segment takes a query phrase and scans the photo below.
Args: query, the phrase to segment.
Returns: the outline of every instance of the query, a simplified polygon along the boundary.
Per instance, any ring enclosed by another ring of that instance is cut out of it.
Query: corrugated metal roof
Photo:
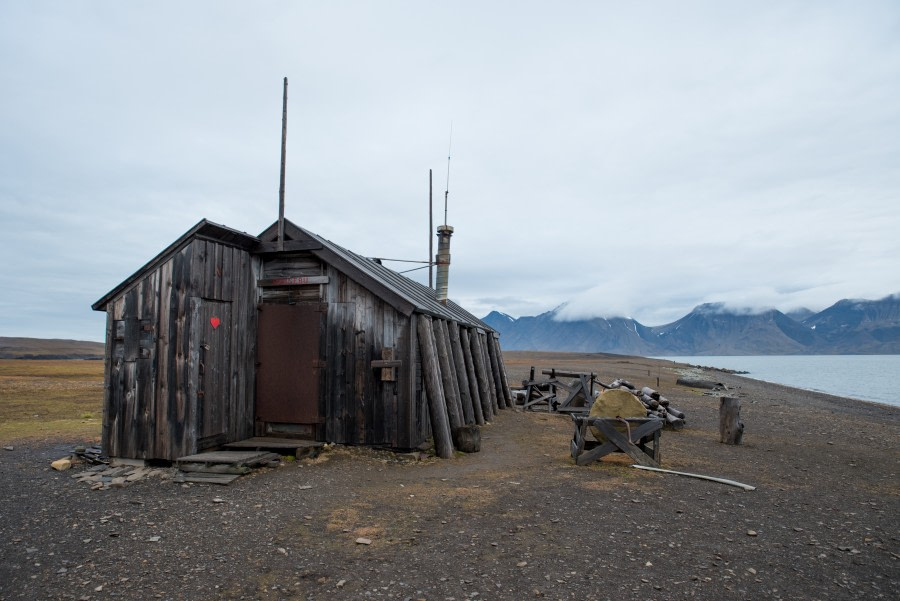
[[[445,305],[436,300],[434,290],[380,264],[373,260],[357,254],[308,230],[292,224],[306,235],[322,244],[324,248],[328,249],[414,306],[416,311],[447,320],[453,320],[466,325],[487,331],[494,332],[492,328],[451,300]]]

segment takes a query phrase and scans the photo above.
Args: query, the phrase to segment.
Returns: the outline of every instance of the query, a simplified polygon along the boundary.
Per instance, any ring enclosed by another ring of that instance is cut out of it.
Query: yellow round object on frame
[[[627,390],[619,389],[606,389],[598,396],[590,410],[589,417],[613,418],[617,417],[628,418],[643,418],[647,416],[647,409],[636,396]],[[591,429],[596,439],[601,442],[605,442],[605,438],[598,429],[592,427]],[[626,429],[624,424],[617,424],[616,429],[624,433]]]

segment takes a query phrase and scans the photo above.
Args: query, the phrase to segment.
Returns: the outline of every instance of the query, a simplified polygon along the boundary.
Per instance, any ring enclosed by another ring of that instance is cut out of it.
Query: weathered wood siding
[[[328,264],[324,273],[330,279],[325,286],[324,300],[328,303],[326,334],[326,375],[325,400],[326,438],[330,441],[348,444],[382,445],[399,448],[411,448],[424,441],[421,388],[416,365],[415,335],[410,326],[410,319],[371,292]],[[384,348],[393,348],[393,357],[404,362],[396,371],[396,381],[381,381],[381,369],[373,369],[370,362],[381,359]]]
[[[264,260],[262,268],[262,278],[267,279],[303,277],[325,275],[325,266],[320,260],[310,253],[294,253],[269,257]],[[286,303],[319,301],[324,295],[324,286],[319,284],[263,288],[260,293],[262,302],[269,303]]]
[[[252,431],[256,345],[256,281],[259,261],[246,251],[215,241],[195,237],[107,305],[107,356],[103,435],[104,450],[112,457],[172,459],[198,451],[200,446],[246,438]],[[217,317],[220,325],[213,327],[210,318]]]

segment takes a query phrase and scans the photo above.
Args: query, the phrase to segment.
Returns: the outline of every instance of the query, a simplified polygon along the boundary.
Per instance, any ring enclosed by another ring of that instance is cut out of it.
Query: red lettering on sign
[[[309,283],[309,278],[305,276],[297,276],[299,277],[278,278],[273,280],[273,285],[303,285]]]

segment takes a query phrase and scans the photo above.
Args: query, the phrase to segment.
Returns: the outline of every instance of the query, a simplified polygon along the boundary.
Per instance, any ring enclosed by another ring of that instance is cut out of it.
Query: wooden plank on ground
[[[214,451],[212,452],[202,453],[181,457],[176,459],[176,463],[213,463],[236,464],[247,464],[268,454],[266,452],[258,451]]]
[[[195,473],[184,474],[180,473],[172,480],[177,483],[183,483],[188,482],[227,485],[241,476],[237,474],[223,474],[211,473],[193,472]]]
[[[268,437],[255,437],[225,444],[224,446],[229,449],[279,450],[291,450],[303,448],[320,448],[324,446],[323,442],[299,439]]]

